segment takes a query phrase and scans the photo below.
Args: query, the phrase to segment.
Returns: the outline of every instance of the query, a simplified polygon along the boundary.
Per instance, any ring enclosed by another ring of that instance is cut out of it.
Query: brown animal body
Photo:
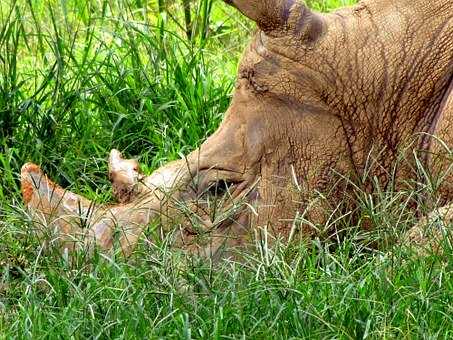
[[[246,52],[240,65],[236,89],[229,109],[218,131],[186,159],[170,163],[146,178],[140,176],[136,163],[122,159],[118,151],[113,151],[110,161],[111,177],[120,204],[112,207],[94,207],[92,203],[74,194],[65,192],[46,178],[36,165],[26,164],[22,171],[22,184],[25,201],[36,220],[55,225],[68,240],[78,234],[89,235],[83,238],[108,250],[112,245],[112,234],[122,229],[121,245],[126,254],[132,250],[144,227],[154,219],[165,217],[161,225],[182,224],[177,240],[185,248],[215,251],[224,243],[231,246],[242,243],[253,228],[267,226],[276,235],[288,236],[296,213],[304,210],[312,221],[323,223],[323,204],[308,205],[315,192],[321,192],[334,199],[342,195],[346,187],[335,185],[339,173],[363,184],[367,191],[373,187],[362,178],[378,178],[381,186],[395,185],[399,189],[411,180],[417,180],[416,159],[434,176],[445,176],[439,192],[445,205],[453,201],[452,149],[453,145],[453,0],[365,0],[355,6],[325,15],[312,12],[298,0],[227,0],[245,15],[256,22],[259,28]],[[91,228],[82,229],[76,224],[82,214]],[[309,236],[315,231],[307,227],[302,232]],[[204,236],[209,242],[205,244],[199,237]]]

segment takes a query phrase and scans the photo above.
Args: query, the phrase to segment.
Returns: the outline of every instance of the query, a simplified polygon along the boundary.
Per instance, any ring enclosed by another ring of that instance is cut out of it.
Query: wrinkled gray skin
[[[185,249],[210,254],[225,244],[230,247],[244,243],[253,230],[264,226],[275,236],[289,236],[296,212],[303,212],[315,223],[324,223],[326,203],[308,204],[317,192],[325,193],[334,206],[349,187],[338,183],[339,173],[359,183],[361,178],[377,178],[383,188],[391,183],[400,189],[407,181],[418,180],[414,155],[433,176],[446,176],[439,191],[444,204],[452,203],[453,194],[452,156],[453,132],[453,0],[369,0],[327,15],[313,13],[301,2],[294,0],[229,0],[228,2],[256,23],[259,28],[243,57],[232,102],[218,131],[186,159],[168,164],[147,178],[140,175],[137,162],[123,159],[115,149],[110,156],[110,177],[120,205],[96,206],[82,197],[68,193],[47,179],[36,165],[26,164],[22,171],[22,185],[25,202],[36,220],[59,230],[68,248],[73,247],[73,239],[97,243],[103,250],[112,248],[114,231],[121,230],[120,242],[125,255],[130,254],[145,226],[159,218],[164,230],[175,223],[181,226],[176,236],[177,244]],[[308,238],[316,233],[307,225],[300,232]],[[90,228],[81,229],[77,224],[83,214]],[[363,190],[372,190],[369,182],[363,180]]]

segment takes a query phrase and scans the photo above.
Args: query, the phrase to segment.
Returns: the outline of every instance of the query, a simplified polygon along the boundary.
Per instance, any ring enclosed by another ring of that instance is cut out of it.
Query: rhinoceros
[[[327,14],[315,13],[299,0],[225,0],[257,24],[258,28],[240,63],[235,91],[229,108],[218,130],[195,151],[180,160],[169,163],[147,177],[142,175],[136,161],[124,159],[119,151],[112,150],[109,161],[109,174],[118,203],[111,205],[98,205],[55,184],[34,164],[24,164],[21,173],[23,198],[34,220],[59,231],[66,248],[72,248],[78,242],[96,245],[107,252],[118,241],[126,257],[132,252],[145,227],[158,220],[163,232],[170,232],[172,226],[179,226],[174,233],[175,244],[189,251],[199,251],[203,254],[214,254],[225,246],[234,247],[245,243],[257,228],[265,228],[276,237],[290,237],[296,215],[301,212],[314,223],[301,226],[299,232],[309,238],[317,234],[312,226],[325,221],[326,202],[343,200],[352,183],[359,183],[364,190],[373,190],[373,183],[378,182],[380,187],[398,190],[408,184],[422,181],[420,167],[433,178],[442,178],[438,191],[445,216],[453,217],[449,208],[453,198],[452,148],[453,144],[453,0],[363,0],[356,5]],[[315,200],[320,193],[327,200]]]

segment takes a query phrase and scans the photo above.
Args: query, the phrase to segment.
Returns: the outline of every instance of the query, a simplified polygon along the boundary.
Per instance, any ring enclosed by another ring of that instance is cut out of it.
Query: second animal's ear
[[[313,12],[306,6],[302,0],[223,0],[227,3],[235,7],[246,16],[256,22],[261,29],[266,32],[272,32],[291,33],[308,37],[313,39],[314,35],[321,35],[325,24],[322,15]]]

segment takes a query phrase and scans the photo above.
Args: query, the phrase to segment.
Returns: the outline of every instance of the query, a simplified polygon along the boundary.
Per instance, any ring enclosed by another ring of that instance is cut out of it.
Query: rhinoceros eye
[[[218,180],[218,181],[211,183],[211,184],[208,189],[208,194],[212,196],[223,196],[232,192],[236,183],[232,182],[233,181],[222,180]]]

